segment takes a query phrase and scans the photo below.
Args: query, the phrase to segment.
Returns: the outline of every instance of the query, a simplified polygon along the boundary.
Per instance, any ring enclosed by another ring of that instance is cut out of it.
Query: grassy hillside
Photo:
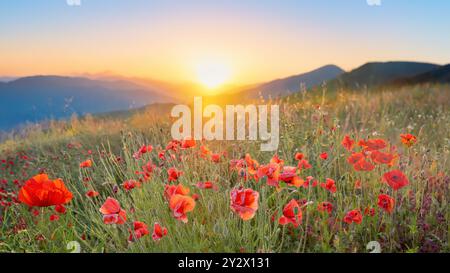
[[[293,166],[295,173],[304,183],[298,187],[279,181],[279,188],[267,184],[267,176],[256,181],[252,166],[257,164],[249,160],[240,161],[242,169],[232,163],[248,154],[261,165],[269,164],[275,153],[260,152],[258,142],[241,141],[196,143],[195,147],[173,149],[169,148],[171,120],[154,112],[139,111],[131,116],[73,118],[70,122],[54,122],[45,130],[36,126],[6,140],[0,146],[0,216],[0,252],[68,252],[68,244],[79,244],[82,252],[366,252],[369,241],[378,241],[382,252],[448,252],[450,157],[450,86],[412,86],[404,89],[372,92],[368,89],[357,92],[334,91],[331,95],[324,88],[286,98],[281,103],[280,145],[276,153],[283,162],[273,160],[274,167]],[[66,213],[56,212],[54,207],[31,208],[17,201],[18,191],[24,183],[38,173],[46,173],[52,179],[61,178],[74,198],[65,205]],[[258,206],[253,218],[246,220],[230,208],[230,193],[241,186],[259,192]],[[195,201],[195,208],[187,214],[187,224],[175,218],[170,206],[174,198],[164,196],[165,186],[180,184],[190,189],[187,195]],[[105,224],[100,208],[108,197],[116,198],[127,215],[125,224]],[[347,161],[352,153],[340,144],[347,134],[354,142],[353,153],[363,150],[374,168],[369,171],[358,171]],[[371,156],[376,153],[357,141],[382,138],[388,145],[381,152],[393,157],[388,164],[377,164]],[[406,175],[409,184],[395,191],[382,180],[383,174],[398,169]],[[158,241],[151,240],[155,221],[167,228],[167,234]],[[380,193],[394,198],[393,206],[383,209],[377,204]],[[134,221],[145,222],[150,234],[132,233]],[[400,134],[412,133],[418,141],[409,147],[401,142]],[[312,168],[298,168],[299,161],[294,155],[301,152]],[[182,172],[179,178],[169,182],[170,167]],[[153,145],[152,152],[136,153],[143,145]],[[284,208],[293,198],[299,206],[291,210]],[[205,180],[213,182],[213,189],[199,188]],[[329,202],[333,209],[328,213],[321,202]],[[92,166],[83,168],[79,164],[92,159]],[[350,217],[353,210],[360,212],[362,219]],[[90,197],[85,194],[98,191],[98,196]],[[282,225],[287,218],[294,222]],[[330,181],[335,180],[335,189]]]

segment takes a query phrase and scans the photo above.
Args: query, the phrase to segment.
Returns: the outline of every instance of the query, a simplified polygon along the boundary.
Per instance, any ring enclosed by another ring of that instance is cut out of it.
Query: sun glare
[[[226,82],[230,77],[231,72],[229,67],[224,63],[212,61],[202,62],[197,64],[196,68],[196,72],[197,76],[199,82],[209,89],[213,89],[218,87]]]

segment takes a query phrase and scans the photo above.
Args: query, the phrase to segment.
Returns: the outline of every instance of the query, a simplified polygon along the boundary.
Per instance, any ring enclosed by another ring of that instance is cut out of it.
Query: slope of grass
[[[171,119],[159,117],[154,113],[138,113],[126,119],[102,118],[73,119],[69,122],[54,122],[46,131],[35,127],[1,144],[0,197],[0,252],[68,252],[67,244],[72,241],[79,242],[82,252],[367,252],[366,246],[371,241],[380,242],[382,252],[448,252],[449,209],[450,88],[446,86],[419,86],[401,90],[346,92],[341,91],[329,94],[323,89],[308,93],[300,93],[281,101],[280,145],[277,153],[286,166],[297,166],[294,154],[302,151],[313,168],[297,171],[300,177],[313,176],[319,185],[297,188],[283,184],[279,190],[266,184],[266,178],[245,181],[238,173],[230,168],[230,159],[241,159],[247,152],[261,164],[267,164],[274,154],[259,151],[259,143],[247,141],[216,141],[202,143],[213,152],[221,155],[220,162],[216,163],[199,155],[201,143],[192,148],[165,152],[166,161],[158,155],[170,140]],[[56,221],[49,221],[50,214],[57,214],[52,207],[31,209],[17,201],[17,192],[26,180],[41,172],[46,172],[52,179],[61,178],[73,194],[73,200],[66,205],[67,211]],[[371,172],[358,172],[346,161],[350,153],[340,144],[345,134],[354,139],[382,138],[390,144],[385,150],[399,155],[393,166],[379,165]],[[171,184],[182,184],[190,189],[190,195],[199,195],[194,210],[188,214],[188,224],[174,218],[164,194],[164,188],[168,181],[167,169],[174,167],[183,172],[180,178]],[[244,221],[230,209],[230,191],[240,186],[259,191],[259,207],[253,219]],[[122,225],[105,225],[99,209],[109,195],[118,200],[127,214],[127,222]],[[302,221],[298,227],[277,223],[284,207],[293,197],[301,203]],[[410,181],[409,185],[395,192],[386,184],[381,182],[382,175],[393,168],[404,172]],[[142,166],[151,161],[156,167],[150,177],[139,186],[127,192],[122,185],[124,181],[142,179]],[[147,223],[150,234],[132,242],[127,242],[133,221],[141,221]],[[388,214],[377,206],[377,199],[380,192],[395,197],[395,210]],[[153,241],[151,234],[155,221],[167,228],[169,233],[158,242]],[[346,212],[359,208],[363,215],[361,224],[343,222]],[[417,135],[418,142],[410,148],[402,145],[399,136],[402,132]],[[153,146],[153,151],[136,160],[132,155],[144,144]],[[327,177],[336,181],[336,192],[332,193],[319,186]],[[196,183],[211,180],[217,185],[217,190],[196,188]],[[318,204],[326,200],[334,206],[331,214],[317,210]],[[80,169],[79,163],[91,158],[94,166]],[[100,195],[89,199],[85,193],[90,190],[98,191]],[[375,208],[374,216],[365,215],[364,210]],[[318,156],[325,151],[329,155],[325,161]],[[355,187],[356,180],[361,182],[361,188]]]

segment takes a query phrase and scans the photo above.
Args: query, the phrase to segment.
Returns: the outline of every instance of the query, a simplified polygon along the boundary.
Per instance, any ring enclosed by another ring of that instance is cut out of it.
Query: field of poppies
[[[279,101],[281,114],[279,150],[273,153],[261,152],[257,141],[175,141],[170,138],[171,118],[141,113],[125,118],[74,117],[68,122],[53,122],[45,129],[37,125],[23,130],[20,135],[12,135],[0,145],[0,252],[381,252],[449,252],[450,118],[450,86],[412,86],[397,90],[367,90],[327,93],[325,89],[301,93]]]

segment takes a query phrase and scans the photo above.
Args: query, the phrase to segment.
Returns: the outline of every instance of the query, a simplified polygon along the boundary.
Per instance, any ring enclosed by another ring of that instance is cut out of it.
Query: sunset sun
[[[196,67],[196,71],[197,79],[201,84],[210,89],[216,88],[228,81],[230,77],[231,73],[229,66],[227,64],[217,61],[205,61],[197,64]]]

